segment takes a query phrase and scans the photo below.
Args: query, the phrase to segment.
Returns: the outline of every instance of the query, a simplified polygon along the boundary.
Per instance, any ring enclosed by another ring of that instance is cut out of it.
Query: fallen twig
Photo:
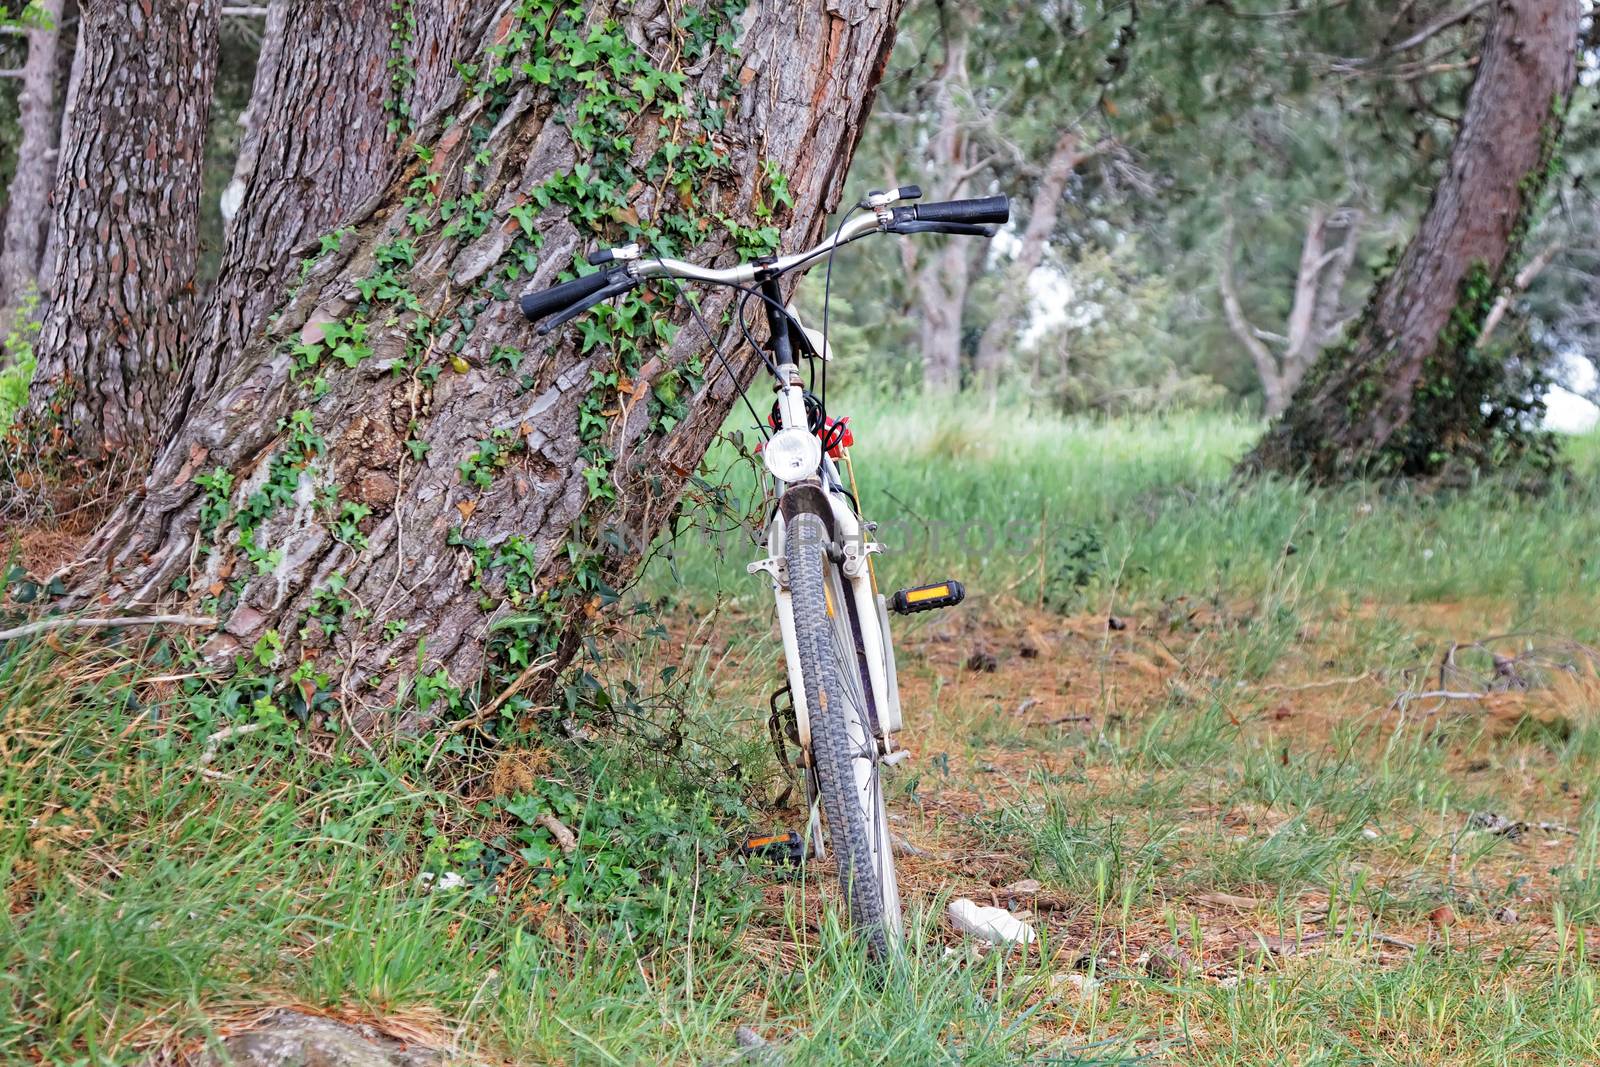
[[[1080,714],[1061,717],[1041,722],[1026,724],[1035,727],[1049,727],[1072,723],[1088,723],[1092,721],[1091,716],[1087,714]]]
[[[536,824],[541,826],[549,831],[564,855],[570,855],[577,849],[578,843],[574,833],[554,815],[550,813],[542,813],[535,820]]]
[[[1355,676],[1344,677],[1299,684],[1275,684],[1257,687],[1259,692],[1291,692],[1346,685],[1353,685],[1366,680],[1372,677],[1372,672],[1367,671]]]
[[[1475,691],[1456,691],[1439,689],[1413,693],[1405,692],[1398,695],[1390,706],[1390,710],[1398,710],[1403,713],[1410,703],[1418,700],[1437,699],[1442,701],[1459,700],[1482,700],[1489,694]]]
[[[200,766],[204,767],[215,758],[220,747],[224,743],[263,729],[264,724],[259,722],[234,725],[218,731],[208,737],[199,760]]]
[[[214,617],[183,615],[153,615],[112,618],[97,618],[65,617],[40,620],[0,632],[0,640],[9,640],[58,629],[74,628],[85,629],[96,629],[154,625],[173,625],[191,627],[212,627],[218,623]]]

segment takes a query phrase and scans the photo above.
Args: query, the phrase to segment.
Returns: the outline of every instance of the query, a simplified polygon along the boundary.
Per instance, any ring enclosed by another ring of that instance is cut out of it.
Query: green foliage
[[[0,437],[4,436],[26,404],[36,365],[33,347],[42,326],[37,318],[39,299],[38,292],[30,291],[24,295],[12,320],[4,324],[5,336],[0,342]]]
[[[684,790],[678,777],[616,773],[602,765],[595,768],[601,791],[582,796],[568,786],[547,780],[533,793],[502,799],[501,808],[518,823],[511,837],[518,857],[536,871],[535,886],[553,894],[567,912],[598,931],[668,943],[684,937],[691,922],[703,923],[700,935],[714,952],[727,947],[749,917],[754,899],[738,865],[730,857],[723,827],[742,824],[749,815],[732,781],[704,789]],[[567,856],[538,818],[551,813],[575,831],[578,849]]]

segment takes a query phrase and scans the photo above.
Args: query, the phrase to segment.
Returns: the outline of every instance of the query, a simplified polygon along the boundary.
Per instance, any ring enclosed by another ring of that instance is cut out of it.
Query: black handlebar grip
[[[981,224],[991,223],[1002,224],[1009,221],[1010,213],[1009,199],[1003,195],[984,198],[920,204],[913,208],[916,218],[924,221]]]
[[[608,272],[602,271],[567,281],[545,289],[526,293],[520,299],[520,308],[527,319],[535,321],[578,302],[604,288],[610,280]]]

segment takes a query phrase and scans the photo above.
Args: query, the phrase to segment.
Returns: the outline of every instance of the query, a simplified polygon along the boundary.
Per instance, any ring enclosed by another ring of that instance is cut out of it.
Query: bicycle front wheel
[[[867,692],[871,689],[861,632],[848,579],[829,558],[827,529],[820,515],[802,511],[791,517],[785,531],[785,555],[809,727],[813,765],[829,839],[853,929],[880,958],[900,942],[902,921],[877,743],[872,731]]]

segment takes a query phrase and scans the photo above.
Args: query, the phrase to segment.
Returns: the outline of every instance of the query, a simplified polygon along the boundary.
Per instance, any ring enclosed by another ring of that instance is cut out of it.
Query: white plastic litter
[[[418,875],[418,881],[424,890],[431,891],[451,891],[463,888],[466,884],[466,879],[460,873],[452,871],[445,871],[441,876],[431,872],[424,872]]]
[[[988,906],[981,906],[966,898],[958,898],[950,903],[947,910],[952,923],[962,932],[993,944],[1031,943],[1037,939],[1036,931],[1004,909]]]

